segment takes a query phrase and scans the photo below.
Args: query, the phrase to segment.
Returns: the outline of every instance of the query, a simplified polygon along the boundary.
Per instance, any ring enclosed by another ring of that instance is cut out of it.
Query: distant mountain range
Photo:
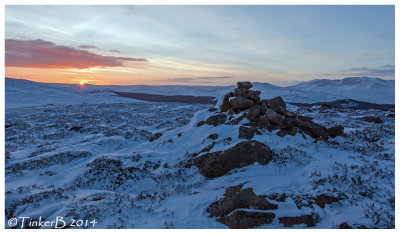
[[[21,79],[5,78],[6,108],[13,107],[45,105],[48,104],[73,104],[86,103],[135,102],[133,99],[115,96],[115,92],[139,93],[165,95],[213,96],[217,99],[234,88],[234,86],[197,86],[175,85],[152,86],[150,85],[129,85],[125,86],[115,85],[92,85],[88,84],[83,87],[75,84],[43,83],[35,82]],[[309,81],[286,87],[277,86],[267,83],[255,83],[252,89],[262,91],[261,98],[271,98],[277,96],[281,96],[285,101],[295,103],[303,103],[332,102],[337,100],[348,99],[379,104],[395,104],[395,80],[384,80],[379,78],[361,77],[351,77],[338,80],[318,79]]]

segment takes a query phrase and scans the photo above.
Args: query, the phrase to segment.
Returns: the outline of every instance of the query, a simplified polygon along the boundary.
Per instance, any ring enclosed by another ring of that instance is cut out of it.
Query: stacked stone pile
[[[251,139],[255,133],[260,133],[257,129],[267,129],[268,131],[279,130],[276,134],[283,137],[288,134],[293,136],[299,133],[304,133],[318,140],[322,140],[326,141],[329,137],[344,136],[343,126],[335,126],[331,128],[327,128],[316,123],[309,117],[298,115],[287,110],[286,105],[282,97],[278,96],[271,99],[260,100],[260,91],[250,90],[253,86],[251,82],[237,82],[237,88],[233,91],[225,95],[219,109],[220,113],[210,117],[198,125],[207,124],[215,126],[225,123],[227,118],[229,122],[226,124],[238,124],[243,118],[247,118],[251,122],[239,128],[239,137],[247,139]],[[239,118],[233,118],[233,114],[239,114],[243,113]]]

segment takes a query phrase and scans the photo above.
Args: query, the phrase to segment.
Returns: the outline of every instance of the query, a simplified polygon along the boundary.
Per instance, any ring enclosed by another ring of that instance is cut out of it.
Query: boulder
[[[288,134],[288,131],[284,129],[281,130],[276,133],[279,137],[283,137]]]
[[[327,195],[325,194],[320,194],[314,198],[315,203],[322,208],[325,208],[326,203],[327,204],[331,204],[337,202],[341,200],[341,198]]]
[[[215,140],[220,136],[217,134],[212,134],[207,137],[210,139]]]
[[[227,215],[233,211],[240,208],[249,208],[261,210],[271,210],[279,208],[277,205],[270,202],[265,199],[265,196],[259,196],[255,194],[252,188],[242,189],[243,185],[241,184],[234,186],[228,187],[225,191],[224,198],[212,203],[207,209],[207,212],[212,216],[219,217]]]
[[[315,213],[313,213],[309,215],[303,215],[295,217],[281,217],[278,219],[280,224],[281,223],[284,224],[284,227],[291,227],[296,224],[305,224],[308,226],[306,227],[311,227],[315,226],[315,222],[316,224],[319,220],[319,215]]]
[[[367,122],[381,124],[383,123],[382,119],[378,117],[370,116],[366,116],[362,118],[362,120]]]
[[[250,99],[257,103],[261,100],[260,99],[259,96],[261,92],[259,91],[254,91],[246,89],[240,88],[236,88],[234,92],[235,96],[242,96]]]
[[[228,98],[224,98],[222,103],[220,107],[221,112],[224,112],[228,111],[231,107],[231,105]]]
[[[260,112],[260,105],[255,105],[248,109],[247,113],[246,114],[246,118],[250,120],[252,122],[257,122],[259,120]]]
[[[277,125],[281,125],[283,124],[282,117],[281,115],[280,115],[272,109],[268,109],[265,114],[265,117],[272,123]]]
[[[197,123],[197,127],[199,127],[207,123],[204,121],[200,121]]]
[[[239,138],[243,139],[247,139],[249,140],[253,138],[255,133],[256,133],[257,129],[256,127],[252,127],[248,128],[244,126],[240,126],[239,129]]]
[[[311,135],[313,138],[317,138],[322,137],[324,139],[328,139],[329,137],[327,133],[325,128],[319,125],[314,123],[311,128]]]
[[[233,108],[236,111],[240,111],[245,110],[253,106],[254,104],[255,103],[251,100],[245,97],[241,96],[238,96],[231,99],[230,98],[230,103]]]
[[[282,118],[283,126],[283,128],[286,129],[291,129],[293,126],[293,122],[292,118],[285,116]]]
[[[346,135],[344,133],[344,127],[340,125],[336,125],[338,126],[331,127],[327,129],[327,132],[330,137],[335,138],[337,136],[342,136]]]
[[[246,117],[243,115],[241,116],[240,116],[234,119],[230,120],[228,124],[231,125],[237,125]]]
[[[354,228],[347,223],[348,222],[344,222],[339,225],[339,229],[352,229]]]
[[[158,132],[154,134],[149,140],[151,142],[156,140],[160,138],[163,134],[162,132]]]
[[[261,115],[265,115],[265,113],[268,108],[267,104],[264,102],[262,102],[260,108],[260,113]]]
[[[264,116],[260,116],[258,123],[258,126],[263,129],[266,129],[269,124],[270,126],[270,123],[268,119],[269,118],[267,118]]]
[[[237,84],[238,88],[249,89],[253,87],[254,86],[250,83],[252,82],[246,81],[242,81],[244,82],[237,82]]]
[[[277,97],[270,99],[263,100],[263,102],[265,102],[270,109],[272,109],[277,112],[283,114],[285,114],[287,110],[286,109],[286,105],[282,97],[278,96]]]
[[[225,123],[227,116],[224,114],[219,114],[211,116],[204,122],[209,125],[217,126],[221,124]]]
[[[275,218],[275,214],[271,212],[252,212],[239,210],[232,213],[231,215],[220,218],[217,221],[224,224],[230,228],[233,229],[244,229],[253,228],[264,224],[268,224],[272,222]]]
[[[256,141],[253,140],[249,141],[245,141],[241,142],[230,148],[224,151],[220,151],[209,153],[199,156],[194,159],[194,163],[199,169],[201,174],[208,178],[213,178],[221,176],[236,168],[241,168],[254,163],[257,162],[263,165],[267,164],[272,160],[273,154],[269,147],[263,143]]]
[[[293,126],[293,127],[288,130],[288,134],[292,136],[295,136],[298,132],[298,128]]]

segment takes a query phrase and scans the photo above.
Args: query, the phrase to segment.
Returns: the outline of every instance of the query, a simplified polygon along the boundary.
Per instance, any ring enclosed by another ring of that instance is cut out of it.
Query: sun
[[[83,80],[78,83],[80,84],[78,85],[83,86],[88,82],[86,80]]]

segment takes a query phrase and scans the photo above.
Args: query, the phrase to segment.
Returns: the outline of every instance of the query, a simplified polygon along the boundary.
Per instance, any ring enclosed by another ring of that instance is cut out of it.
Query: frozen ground
[[[277,221],[279,217],[316,213],[320,217],[314,228],[338,228],[341,223],[346,222],[354,227],[381,228],[394,228],[395,187],[394,183],[395,147],[394,118],[386,117],[387,112],[379,111],[333,110],[323,111],[317,108],[290,108],[300,114],[313,117],[314,121],[326,126],[340,124],[345,127],[346,138],[338,137],[326,142],[320,141],[316,142],[307,135],[285,136],[281,138],[273,132],[264,132],[252,139],[265,143],[275,152],[273,161],[264,166],[257,163],[230,172],[226,175],[212,179],[205,178],[195,166],[189,168],[185,166],[191,155],[209,147],[211,152],[224,150],[243,140],[238,138],[239,125],[197,126],[198,122],[210,116],[209,106],[196,104],[156,103],[105,104],[61,105],[6,109],[5,138],[6,162],[5,166],[6,178],[5,190],[6,226],[8,218],[26,216],[38,219],[55,220],[55,216],[63,216],[64,220],[96,220],[95,228],[228,228],[207,213],[206,208],[222,197],[227,187],[242,184],[244,188],[253,188],[256,195],[266,195],[269,201],[278,205],[273,222],[257,228],[285,228]],[[342,199],[322,208],[314,203],[311,198],[321,194],[333,195]],[[365,116],[377,116],[384,120],[382,124],[369,123],[360,119]],[[272,199],[273,195],[285,193],[286,200],[278,202]],[[164,133],[158,140],[148,141],[157,132]],[[218,134],[216,141],[207,137],[211,134]],[[303,228],[305,224],[298,224],[294,228]],[[86,228],[94,228],[89,224]]]

